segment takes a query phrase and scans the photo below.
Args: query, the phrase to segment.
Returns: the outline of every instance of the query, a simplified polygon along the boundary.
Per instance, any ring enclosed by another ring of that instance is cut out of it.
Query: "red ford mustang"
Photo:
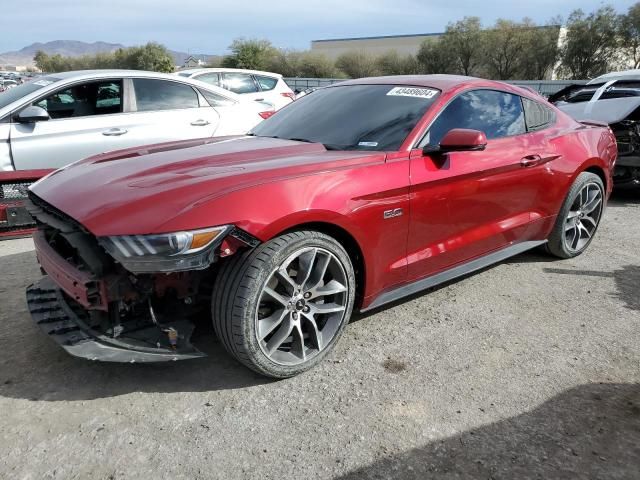
[[[158,145],[99,155],[59,170],[32,186],[30,211],[40,225],[34,237],[38,259],[46,275],[27,290],[29,308],[37,324],[72,355],[106,361],[163,361],[203,356],[190,342],[194,318],[212,316],[215,332],[228,352],[247,366],[269,377],[288,377],[315,366],[335,346],[354,309],[369,310],[541,245],[558,258],[568,258],[582,253],[593,239],[612,185],[611,172],[618,151],[610,129],[596,124],[578,123],[530,91],[497,82],[461,77],[436,75],[359,79],[320,89],[279,111],[247,135]]]

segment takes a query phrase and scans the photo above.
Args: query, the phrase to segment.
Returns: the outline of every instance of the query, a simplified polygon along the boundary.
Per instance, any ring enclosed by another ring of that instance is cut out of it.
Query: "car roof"
[[[532,96],[539,97],[539,95],[529,89],[526,89],[502,82],[466,76],[456,75],[434,74],[432,75],[405,75],[391,76],[371,77],[349,80],[331,85],[330,87],[342,85],[401,85],[436,88],[444,93],[462,87],[470,87],[496,89],[514,93],[519,95],[528,97]]]
[[[96,69],[94,70],[80,70],[46,74],[48,76],[66,80],[66,79],[103,78],[115,76],[126,76],[164,78],[175,80],[175,76],[170,74],[142,70],[122,69]]]
[[[186,77],[176,77],[175,75],[163,73],[139,70],[113,69],[100,69],[98,70],[85,70],[64,72],[48,74],[46,77],[58,81],[81,80],[89,80],[118,77],[127,78],[140,78],[163,79],[182,82],[210,91],[238,102],[243,101],[243,97],[223,88],[194,79]]]
[[[281,78],[283,76],[280,74],[271,72],[255,70],[245,69],[228,68],[216,67],[210,68],[189,68],[180,70],[174,73],[188,73],[192,74],[208,72],[222,72],[243,73],[269,76]]]

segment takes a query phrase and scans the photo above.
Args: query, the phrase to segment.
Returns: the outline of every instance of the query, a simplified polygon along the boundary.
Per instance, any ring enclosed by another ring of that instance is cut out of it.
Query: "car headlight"
[[[215,254],[215,248],[233,227],[229,225],[199,230],[147,235],[128,235],[101,237],[98,242],[125,268],[133,273],[172,272],[207,268],[213,262]]]

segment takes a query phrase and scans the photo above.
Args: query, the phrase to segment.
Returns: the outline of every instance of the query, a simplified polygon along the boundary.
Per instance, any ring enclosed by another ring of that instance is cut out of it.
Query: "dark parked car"
[[[39,221],[34,244],[45,277],[26,291],[29,308],[38,325],[72,355],[106,361],[163,361],[202,356],[189,342],[195,319],[212,317],[215,332],[228,352],[245,365],[265,375],[282,378],[297,374],[320,362],[338,341],[354,309],[367,311],[541,245],[560,259],[583,253],[596,233],[612,185],[611,170],[616,158],[616,141],[608,128],[577,122],[532,92],[495,81],[436,75],[357,79],[320,89],[284,108],[244,136],[174,142],[101,154],[64,168],[31,186],[31,214]]]

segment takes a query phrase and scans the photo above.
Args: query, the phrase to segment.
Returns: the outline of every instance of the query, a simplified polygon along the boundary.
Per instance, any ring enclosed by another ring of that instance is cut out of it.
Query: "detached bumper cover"
[[[26,292],[28,308],[33,319],[40,329],[50,337],[71,355],[92,360],[111,362],[140,363],[173,361],[207,356],[187,343],[193,328],[181,325],[180,332],[185,338],[176,350],[162,347],[154,348],[141,346],[135,339],[123,337],[113,338],[92,330],[73,310],[65,298],[62,292],[49,277],[45,276],[38,282],[28,287]]]

